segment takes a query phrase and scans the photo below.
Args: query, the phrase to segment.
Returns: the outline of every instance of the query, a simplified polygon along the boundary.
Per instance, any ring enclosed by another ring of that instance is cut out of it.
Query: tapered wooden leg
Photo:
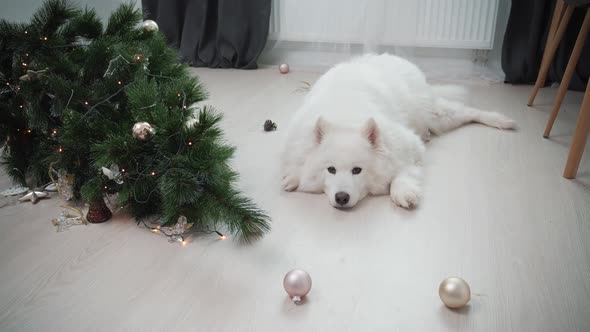
[[[559,23],[555,36],[552,40],[547,51],[546,56],[542,61],[540,70],[534,87],[528,102],[527,105],[530,106],[533,104],[535,98],[538,91],[545,83],[549,68],[553,60],[556,51],[559,45],[561,39],[566,29],[570,19],[573,12],[574,7],[570,5],[564,5],[565,11],[562,18]]]
[[[587,86],[581,108],[579,113],[573,138],[563,176],[566,178],[571,179],[575,178],[590,131],[590,81]]]
[[[563,4],[563,0],[557,0],[556,2],[552,19],[543,54],[542,63],[546,60],[548,51],[551,43],[555,36],[555,33],[557,29],[564,12]]]
[[[565,72],[561,82],[559,88],[545,131],[543,137],[548,138],[555,120],[559,112],[561,104],[566,93],[571,79],[578,63],[587,35],[590,29],[590,9],[587,9],[587,12],[576,41],[574,48],[572,52]]]

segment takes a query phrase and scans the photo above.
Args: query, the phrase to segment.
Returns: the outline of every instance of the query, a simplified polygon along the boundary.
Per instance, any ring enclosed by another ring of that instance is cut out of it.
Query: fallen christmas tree
[[[73,180],[72,186],[74,199],[84,199],[92,208],[104,204],[104,195],[116,193],[121,206],[127,206],[137,220],[155,214],[160,216],[164,225],[172,225],[183,215],[197,230],[220,224],[246,242],[256,239],[269,230],[269,217],[234,187],[238,175],[228,165],[235,149],[222,141],[221,116],[209,108],[193,109],[192,105],[203,100],[206,94],[197,79],[189,75],[186,67],[179,63],[177,53],[168,47],[162,33],[139,27],[143,15],[133,4],[122,4],[109,18],[105,29],[93,9],[80,9],[67,0],[47,0],[27,24],[0,21],[0,139],[3,143],[2,163],[6,172],[17,183],[39,185],[48,181],[48,170],[54,169]]]

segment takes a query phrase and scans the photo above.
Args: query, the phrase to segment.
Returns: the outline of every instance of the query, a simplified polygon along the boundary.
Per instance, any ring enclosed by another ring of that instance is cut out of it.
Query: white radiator
[[[497,10],[499,0],[273,0],[273,6],[269,39],[276,40],[307,42],[349,43],[426,47],[478,49],[492,49]]]

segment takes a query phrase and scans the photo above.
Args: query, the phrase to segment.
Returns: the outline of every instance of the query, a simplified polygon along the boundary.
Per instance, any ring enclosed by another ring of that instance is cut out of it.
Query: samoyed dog
[[[461,100],[466,93],[461,87],[431,85],[426,81],[425,76],[413,63],[396,56],[385,54],[381,55],[365,55],[333,67],[319,79],[308,94],[303,104],[293,117],[287,130],[282,163],[282,186],[284,190],[326,194],[331,205],[338,208],[351,208],[367,195],[389,195],[396,204],[404,208],[416,208],[422,195],[422,157],[425,150],[425,143],[431,135],[438,135],[467,123],[475,122],[501,129],[514,129],[516,125],[514,121],[499,113],[488,112],[464,105]]]

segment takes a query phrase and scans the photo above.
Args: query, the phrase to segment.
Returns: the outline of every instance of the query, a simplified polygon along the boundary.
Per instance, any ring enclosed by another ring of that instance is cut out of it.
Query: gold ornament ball
[[[134,55],[134,61],[136,62],[140,62],[144,61],[145,57],[144,58],[143,54],[139,53]]]
[[[146,20],[142,23],[142,27],[145,32],[154,32],[159,30],[158,24],[155,21],[151,20]]]
[[[444,304],[448,307],[453,309],[460,308],[467,304],[471,298],[471,291],[469,286],[466,281],[461,278],[457,277],[449,277],[442,281],[439,287],[439,294],[440,298]]]
[[[154,132],[154,130],[149,123],[145,122],[138,122],[136,123],[135,123],[132,129],[132,133],[133,137],[142,141],[146,141]]]

